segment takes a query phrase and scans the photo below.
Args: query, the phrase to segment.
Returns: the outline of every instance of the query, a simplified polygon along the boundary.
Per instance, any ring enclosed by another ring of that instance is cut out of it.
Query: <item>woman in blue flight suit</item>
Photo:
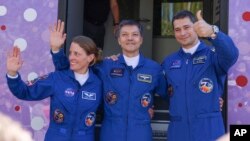
[[[104,118],[101,129],[100,141],[107,141],[152,141],[152,132],[150,120],[150,116],[148,112],[149,108],[153,105],[153,95],[156,93],[164,97],[166,92],[165,78],[161,66],[157,63],[144,57],[139,51],[139,49],[143,41],[142,32],[142,27],[138,22],[131,20],[124,20],[119,25],[117,32],[117,38],[122,50],[122,55],[119,56],[117,61],[105,59],[102,63],[96,65],[95,67],[99,77],[104,81],[104,92],[103,96],[104,102]],[[53,55],[53,61],[57,69],[66,69],[68,65],[67,60],[61,49],[60,52]]]
[[[9,88],[11,91],[17,98],[31,101],[44,99],[48,97],[51,97],[50,110],[50,122],[48,130],[45,137],[45,141],[94,141],[94,125],[96,116],[96,112],[102,97],[102,83],[89,66],[94,64],[99,57],[98,49],[96,47],[94,43],[90,38],[82,36],[78,36],[73,39],[71,44],[69,57],[70,63],[70,70],[61,71],[57,71],[41,77],[27,83],[23,82],[20,75],[17,71],[21,68],[20,51],[17,47],[14,47],[12,54],[9,55],[7,61],[7,80]],[[56,26],[51,32],[51,36],[55,35],[58,32]],[[58,22],[59,28],[62,23]],[[55,38],[51,37],[53,43]]]
[[[204,21],[199,12],[197,12],[197,20],[191,12],[185,10],[177,13],[172,20],[176,39],[181,45],[181,49],[165,58],[162,65],[166,75],[168,86],[170,101],[170,124],[168,130],[168,141],[210,141],[215,140],[219,137],[224,134],[224,126],[218,98],[222,96],[227,72],[229,69],[237,60],[239,53],[231,38],[218,30],[217,26],[211,26]],[[209,46],[204,43],[205,42],[199,41],[198,37],[208,37],[213,46]]]

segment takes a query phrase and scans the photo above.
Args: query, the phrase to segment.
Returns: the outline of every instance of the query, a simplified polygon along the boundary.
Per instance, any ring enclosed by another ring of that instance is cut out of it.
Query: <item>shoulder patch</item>
[[[48,75],[47,73],[46,75],[40,76],[32,80],[26,81],[26,83],[29,87],[30,86],[34,84],[38,81],[40,80],[44,80],[47,79]]]

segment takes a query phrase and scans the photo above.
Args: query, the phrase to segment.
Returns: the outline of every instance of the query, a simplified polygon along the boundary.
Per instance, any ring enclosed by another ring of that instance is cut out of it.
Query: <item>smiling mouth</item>
[[[134,45],[134,43],[128,43],[125,45]]]
[[[70,62],[70,65],[75,65],[77,63],[73,62]]]
[[[181,37],[181,39],[188,39],[190,37],[186,36],[185,37]]]
[[[188,37],[186,38],[182,38],[179,40],[184,41],[185,41],[189,39]]]

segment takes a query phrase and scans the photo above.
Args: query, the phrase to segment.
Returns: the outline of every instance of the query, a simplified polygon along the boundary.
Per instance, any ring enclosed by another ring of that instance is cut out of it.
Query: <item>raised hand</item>
[[[213,29],[211,25],[206,22],[203,18],[201,14],[201,10],[199,10],[196,14],[196,16],[198,21],[194,24],[194,28],[199,37],[210,37],[213,33]]]
[[[8,53],[7,57],[7,61],[6,63],[7,67],[7,71],[8,75],[12,76],[16,76],[17,75],[17,71],[21,68],[23,61],[21,59],[20,49],[18,47],[14,46],[12,50]]]
[[[53,27],[50,27],[50,44],[52,51],[57,51],[61,48],[65,41],[66,37],[66,33],[64,33],[64,22],[60,20],[58,20],[57,23],[55,23]]]

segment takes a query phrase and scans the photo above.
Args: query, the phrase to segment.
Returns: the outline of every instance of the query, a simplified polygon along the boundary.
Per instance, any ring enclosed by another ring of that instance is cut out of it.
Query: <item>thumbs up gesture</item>
[[[201,10],[199,10],[198,12],[197,10],[196,16],[198,21],[194,23],[194,28],[199,37],[210,37],[213,33],[213,29],[211,25],[206,22],[203,18],[201,14]]]

